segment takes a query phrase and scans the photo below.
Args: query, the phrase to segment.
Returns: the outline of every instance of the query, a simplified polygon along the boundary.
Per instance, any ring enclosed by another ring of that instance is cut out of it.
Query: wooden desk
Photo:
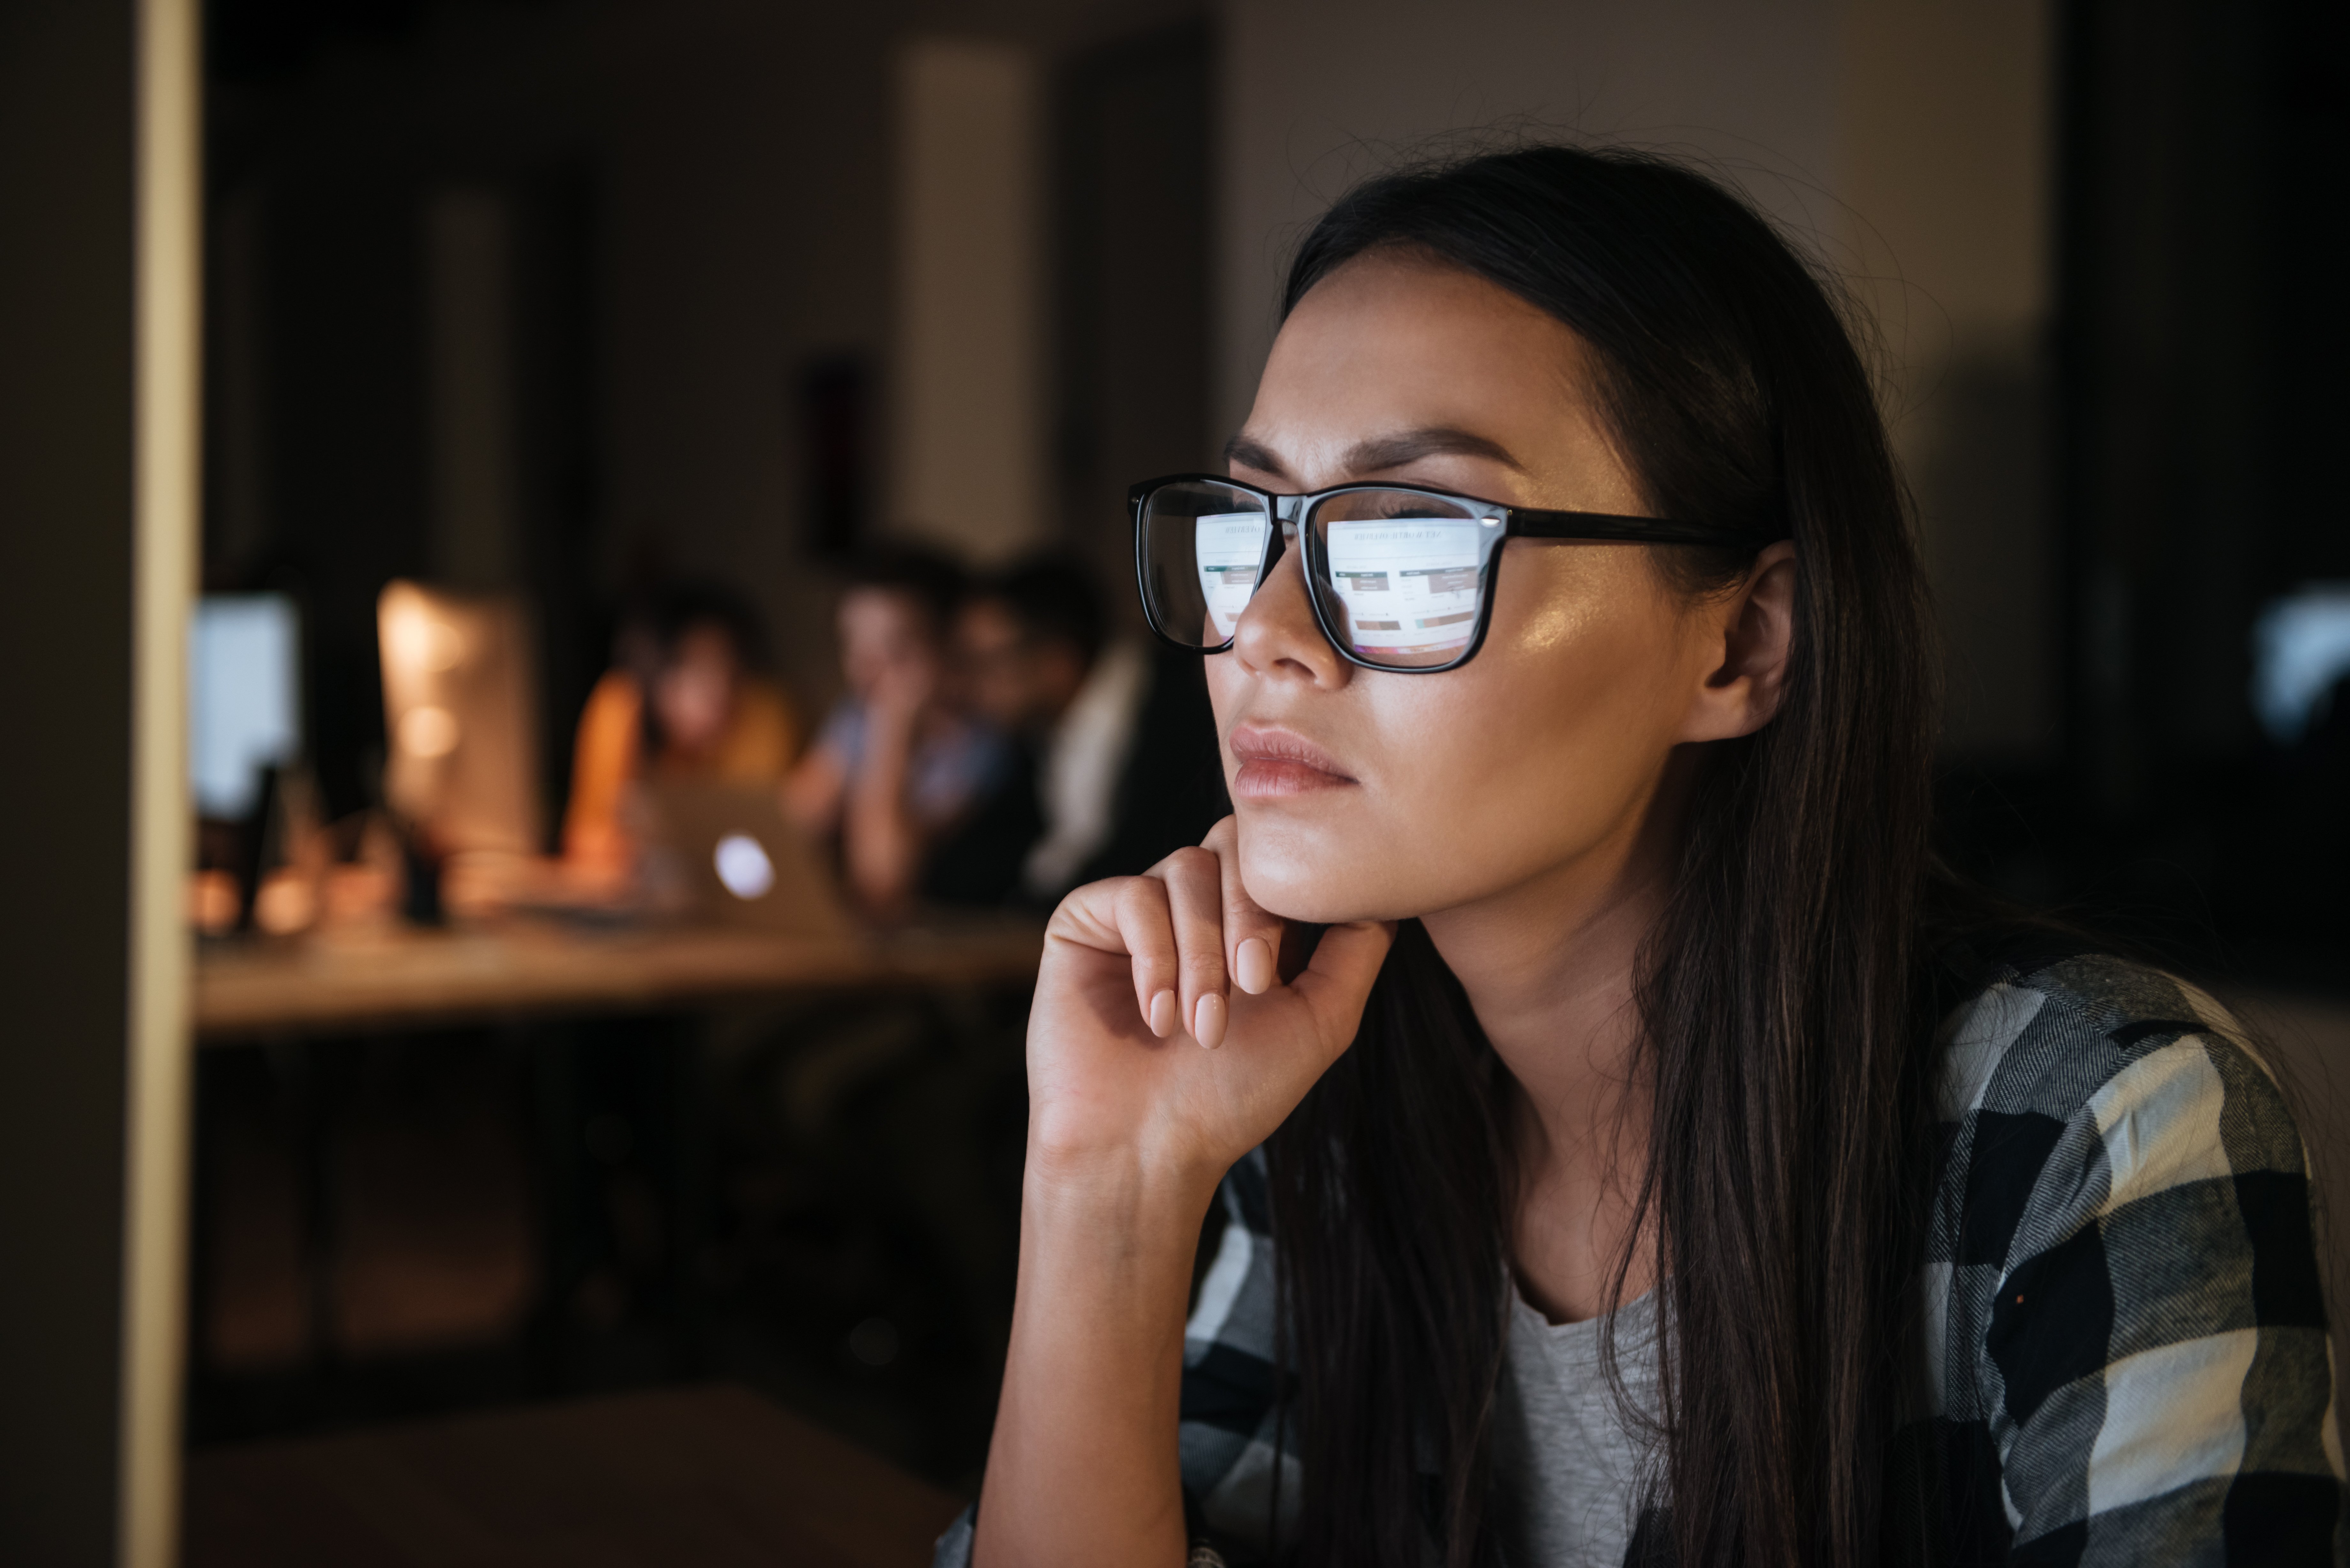
[[[199,1043],[476,1022],[499,1018],[638,1011],[731,998],[887,984],[950,985],[1015,982],[1033,978],[1042,949],[1041,927],[1027,921],[994,920],[836,941],[793,939],[721,929],[587,929],[530,920],[437,932],[400,928],[204,948],[195,972],[194,1028]]]
[[[920,1568],[960,1503],[743,1389],[719,1386],[646,1393],[283,1442],[196,1452],[187,1465],[182,1562],[186,1568]]]
[[[865,989],[1022,989],[1033,983],[1043,943],[1037,922],[976,921],[840,940],[799,940],[740,930],[643,928],[602,930],[519,919],[442,931],[387,927],[205,947],[195,968],[194,1035],[202,1046],[281,1040],[300,1047],[283,1072],[297,1169],[296,1227],[308,1303],[309,1372],[322,1377],[338,1345],[333,1281],[338,1238],[332,1079],[322,1070],[349,1036],[499,1021],[550,1023],[598,1013],[691,1013],[709,1002]],[[696,1246],[707,1225],[706,1164],[710,1085],[692,1030],[656,1030],[663,1087],[645,1095],[635,1127],[668,1152],[650,1168],[661,1217],[672,1348],[693,1365],[702,1296]],[[533,1164],[540,1174],[536,1270],[541,1303],[563,1301],[577,1283],[586,1188],[572,1179],[584,1145],[568,1033],[554,1030],[531,1051]],[[214,1254],[200,1225],[191,1270],[202,1303]]]

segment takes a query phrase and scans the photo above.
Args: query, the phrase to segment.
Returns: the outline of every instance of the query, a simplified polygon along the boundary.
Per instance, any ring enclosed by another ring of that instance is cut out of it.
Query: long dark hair
[[[1412,252],[1485,278],[1560,319],[1595,351],[1614,441],[1659,514],[1746,525],[1794,542],[1798,565],[1792,660],[1778,715],[1754,736],[1712,745],[1701,762],[1673,889],[1640,958],[1638,1069],[1654,1113],[1632,1233],[1658,1239],[1662,1522],[1653,1541],[1686,1568],[1877,1563],[1887,1455],[1910,1345],[1902,1303],[1930,1177],[1929,1023],[1920,929],[1925,916],[1936,687],[1922,577],[1870,379],[1828,286],[1749,203],[1689,168],[1632,151],[1538,147],[1388,174],[1347,194],[1304,240],[1288,277],[1284,314],[1336,266],[1370,251]],[[1514,1181],[1507,1119],[1513,1085],[1426,933],[1408,922],[1373,992],[1357,1041],[1269,1143],[1290,1425],[1305,1472],[1299,1552],[1314,1565],[1415,1564],[1431,1534],[1451,1568],[1492,1559],[1489,1427],[1504,1355]],[[1752,556],[1660,546],[1659,565],[1691,592],[1737,580]],[[1633,1252],[1616,1264],[1609,1301],[1620,1302]]]

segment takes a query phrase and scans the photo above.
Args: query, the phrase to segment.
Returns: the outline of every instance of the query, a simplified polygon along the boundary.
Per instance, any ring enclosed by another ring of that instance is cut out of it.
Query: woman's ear
[[[1732,594],[1707,604],[1700,613],[1711,663],[1692,703],[1680,740],[1692,742],[1727,739],[1753,732],[1770,721],[1779,707],[1792,642],[1796,561],[1793,541],[1779,541],[1761,551],[1742,585]]]

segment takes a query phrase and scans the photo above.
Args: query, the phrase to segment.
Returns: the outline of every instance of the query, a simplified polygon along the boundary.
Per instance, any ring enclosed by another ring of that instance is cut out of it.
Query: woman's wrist
[[[1177,1440],[1188,1293],[1201,1215],[1211,1192],[1180,1167],[1131,1158],[1057,1157],[1031,1144],[1024,1197],[1019,1280],[1003,1387],[987,1466],[975,1560],[984,1565],[1050,1562],[1180,1563],[1185,1541]]]
[[[1024,1229],[1036,1234],[1074,1237],[1123,1252],[1159,1250],[1159,1243],[1181,1254],[1187,1270],[1201,1223],[1225,1168],[1210,1162],[1154,1153],[1140,1147],[1084,1152],[1042,1147],[1031,1142],[1024,1176]]]

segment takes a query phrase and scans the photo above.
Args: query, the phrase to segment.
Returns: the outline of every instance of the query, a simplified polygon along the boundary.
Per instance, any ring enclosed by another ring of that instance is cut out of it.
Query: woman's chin
[[[1269,913],[1289,920],[1323,926],[1400,918],[1392,911],[1394,890],[1377,887],[1359,875],[1334,874],[1328,863],[1308,864],[1288,855],[1251,855],[1244,845],[1241,857],[1241,879],[1251,898]]]

